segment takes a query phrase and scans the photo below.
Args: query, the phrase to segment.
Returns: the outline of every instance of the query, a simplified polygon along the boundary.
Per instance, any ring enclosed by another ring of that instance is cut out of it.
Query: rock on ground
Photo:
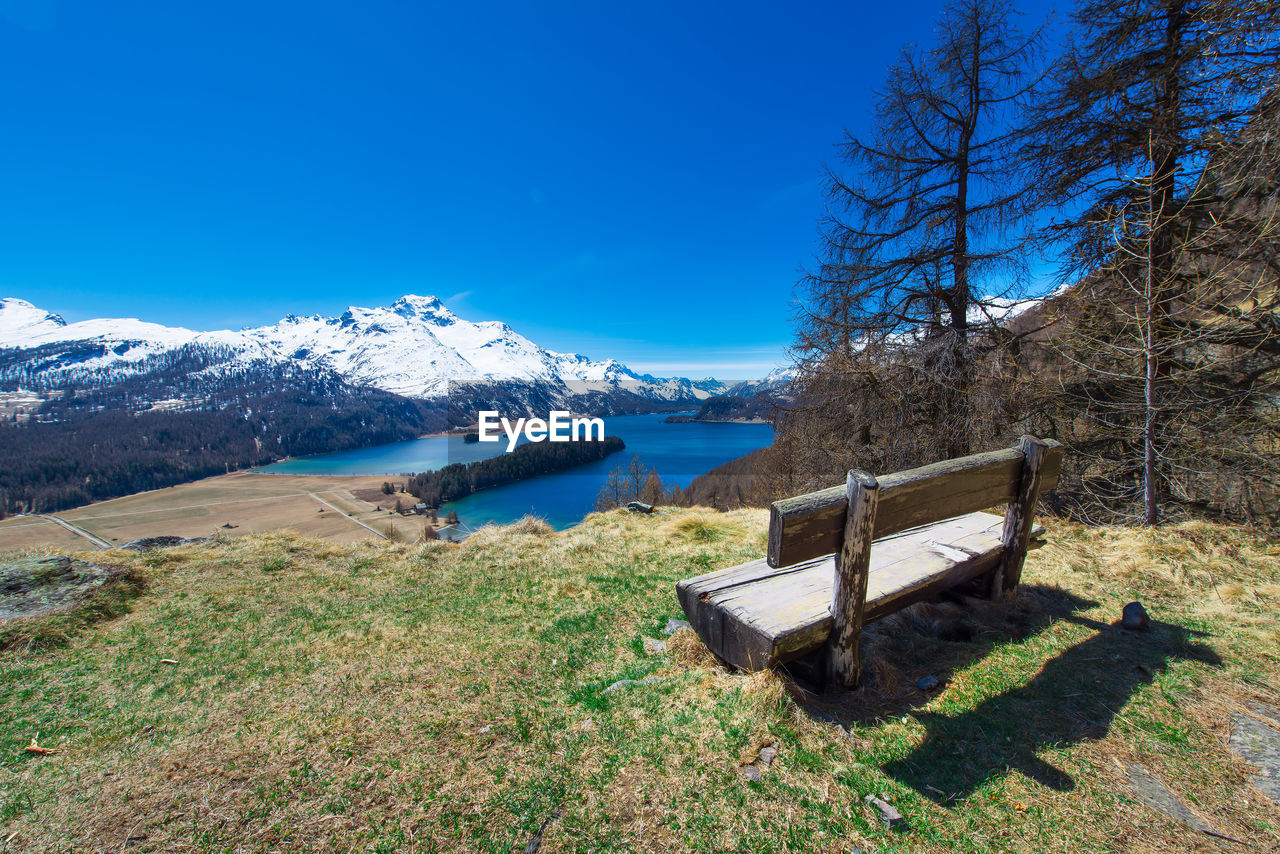
[[[663,631],[663,634],[668,636],[672,635],[681,628],[693,628],[687,621],[674,618],[670,618],[666,626]]]
[[[1164,783],[1145,768],[1135,763],[1127,765],[1126,769],[1129,781],[1139,799],[1167,817],[1187,827],[1200,832],[1214,832],[1212,828],[1189,808],[1182,799]]]
[[[603,689],[602,694],[611,694],[622,689],[640,685],[654,684],[662,680],[656,676],[649,676],[640,680],[630,679],[622,679],[615,682]]]
[[[59,555],[47,557],[27,557],[0,563],[0,619],[43,614],[71,606],[95,589],[105,584],[115,574],[111,567],[86,562],[66,556]]]
[[[887,801],[875,794],[868,794],[863,801],[873,808],[886,828],[893,829],[899,829],[906,825],[902,815]]]
[[[119,548],[140,552],[154,549],[197,544],[206,542],[208,538],[202,537],[187,538],[176,536],[169,536],[165,535],[135,539],[124,544]]]
[[[776,757],[778,753],[780,743],[775,740],[761,746],[756,759],[742,768],[747,779],[754,782],[758,782]]]
[[[1135,601],[1125,605],[1122,611],[1122,619],[1121,624],[1123,628],[1136,631],[1145,631],[1149,626],[1149,617],[1143,605]]]
[[[1249,715],[1236,714],[1232,715],[1229,745],[1241,758],[1258,769],[1258,773],[1250,777],[1250,782],[1274,801],[1280,804],[1280,728],[1280,710],[1258,704],[1248,704],[1251,711],[1276,722],[1273,726]]]
[[[667,649],[666,643],[660,640],[649,638],[643,638],[643,648],[646,655],[653,656],[657,656],[665,654]]]

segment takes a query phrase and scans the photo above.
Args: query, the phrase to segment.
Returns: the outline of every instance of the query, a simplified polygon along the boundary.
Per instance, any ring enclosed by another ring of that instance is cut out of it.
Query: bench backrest
[[[911,528],[1014,501],[1018,496],[1023,478],[1026,455],[1021,446],[940,462],[879,477],[879,497],[874,519],[874,539]],[[767,560],[770,567],[778,568],[839,551],[843,542],[847,512],[847,487],[842,485],[773,503],[772,507]],[[1063,453],[1062,445],[1049,439],[1041,443],[1047,447],[1039,472],[1039,491],[1050,490],[1057,484]]]

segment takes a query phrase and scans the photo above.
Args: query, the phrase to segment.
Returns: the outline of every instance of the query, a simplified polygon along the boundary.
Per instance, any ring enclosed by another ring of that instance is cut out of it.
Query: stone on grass
[[[1260,718],[1265,718],[1273,728],[1280,727],[1280,709],[1262,703],[1252,702],[1246,702],[1246,706],[1253,715]]]
[[[644,685],[653,684],[661,681],[659,677],[655,676],[649,676],[639,680],[631,679],[622,679],[615,682],[603,689],[602,694],[610,694],[623,689],[639,685]]]
[[[12,617],[22,617],[48,613],[72,606],[109,581],[119,571],[107,566],[90,563],[62,555],[44,557],[21,557],[0,563],[0,620]]]
[[[677,631],[682,628],[691,628],[691,626],[687,621],[674,618],[670,618],[662,633],[667,636],[673,635]]]
[[[1212,833],[1213,829],[1187,806],[1185,802],[1162,781],[1142,766],[1135,763],[1127,765],[1126,769],[1130,784],[1140,800],[1167,817],[1185,826],[1202,833]]]
[[[128,542],[118,548],[140,552],[156,549],[198,544],[206,542],[208,538],[202,537],[187,538],[176,536],[163,535],[136,539]]]
[[[560,818],[563,813],[563,804],[556,806],[549,816],[543,821],[535,835],[530,840],[526,845],[524,849],[524,854],[537,854],[543,842],[544,837],[550,826]]]
[[[1145,631],[1149,626],[1149,617],[1143,605],[1136,601],[1125,605],[1122,611],[1122,619],[1121,624],[1123,628],[1136,631]]]
[[[864,798],[864,802],[872,806],[885,827],[891,829],[899,829],[905,826],[905,821],[902,815],[890,804],[878,795],[870,794]]]
[[[916,684],[918,689],[925,692],[934,690],[940,686],[940,679],[935,675],[930,674],[918,680]]]
[[[1229,747],[1246,762],[1258,769],[1258,773],[1250,775],[1250,783],[1274,801],[1280,804],[1280,731],[1265,722],[1246,715],[1234,714],[1231,720]],[[1250,704],[1250,709],[1265,717],[1280,721],[1280,716],[1275,709],[1257,704]]]
[[[743,767],[744,774],[749,781],[758,782],[776,757],[779,749],[779,742],[775,740],[761,747],[755,760]]]
[[[643,638],[643,648],[646,655],[654,656],[666,654],[667,644],[663,641],[650,638]]]

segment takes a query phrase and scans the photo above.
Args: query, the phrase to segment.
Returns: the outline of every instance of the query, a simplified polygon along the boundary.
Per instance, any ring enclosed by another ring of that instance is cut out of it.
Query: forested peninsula
[[[511,452],[492,458],[470,463],[453,463],[435,471],[418,474],[409,479],[406,490],[431,507],[439,507],[443,502],[456,500],[483,489],[564,470],[602,459],[625,448],[624,440],[615,436],[607,436],[601,441],[544,442],[521,445]]]

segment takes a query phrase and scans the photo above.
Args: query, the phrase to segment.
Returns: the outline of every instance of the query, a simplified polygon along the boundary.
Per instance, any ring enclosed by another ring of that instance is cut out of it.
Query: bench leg
[[[842,547],[836,559],[836,570],[832,608],[833,625],[828,641],[828,675],[833,682],[843,688],[857,688],[861,675],[860,652],[860,637],[863,624],[869,571],[869,563],[879,485],[876,479],[867,472],[856,470],[849,472],[846,485],[848,507]]]
[[[1024,463],[1018,494],[1007,506],[1002,534],[1003,553],[1000,563],[991,574],[988,587],[988,597],[996,601],[1019,584],[1032,529],[1041,486],[1043,463],[1051,444],[1031,436],[1022,436],[1018,448],[1024,453]]]

